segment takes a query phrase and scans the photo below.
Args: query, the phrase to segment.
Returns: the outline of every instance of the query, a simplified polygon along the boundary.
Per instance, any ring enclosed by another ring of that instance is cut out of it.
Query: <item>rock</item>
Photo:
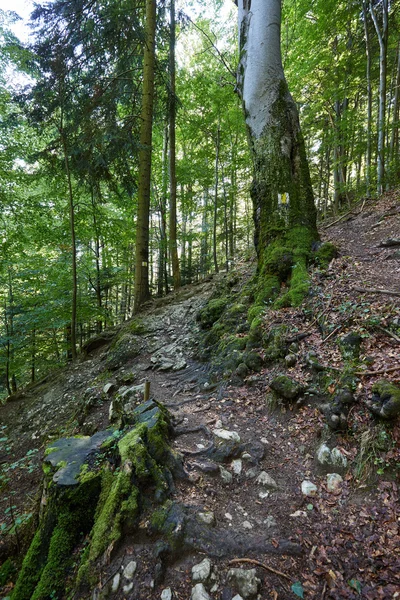
[[[250,371],[249,367],[243,362],[240,362],[235,371],[236,375],[241,379],[244,379],[249,375]]]
[[[304,387],[291,378],[287,376],[282,374],[277,376],[271,381],[269,385],[272,390],[279,396],[284,399],[288,400],[292,400],[299,396],[303,391]]]
[[[246,472],[246,478],[251,479],[255,478],[257,475],[258,471],[257,467],[254,467],[250,469]]]
[[[319,405],[319,408],[324,415],[326,419],[328,425],[333,431],[340,430],[345,430],[347,427],[347,418],[349,411],[349,406],[344,404],[334,397],[333,400],[331,400]]]
[[[302,482],[301,486],[301,490],[304,496],[311,497],[316,496],[318,490],[317,486],[313,483],[309,481],[306,480]]]
[[[235,475],[240,475],[242,471],[242,460],[240,459],[236,459],[232,461],[231,467]]]
[[[112,582],[111,591],[115,594],[118,590],[120,583],[120,574],[119,572],[113,577]]]
[[[321,372],[325,370],[325,367],[321,364],[319,362],[317,356],[314,352],[308,352],[306,355],[305,360],[306,364],[313,370],[316,372]]]
[[[211,563],[209,559],[205,558],[201,563],[197,564],[192,567],[192,581],[195,583],[205,583],[209,579],[211,572]]]
[[[331,466],[345,468],[347,467],[347,460],[346,456],[342,453],[340,449],[336,447],[331,450],[329,448],[326,444],[322,444],[317,451],[316,457],[319,464],[323,466]]]
[[[263,443],[256,440],[254,440],[247,443],[243,446],[243,449],[250,454],[253,460],[257,462],[263,459],[265,454],[265,447]]]
[[[244,529],[249,530],[253,529],[253,525],[248,521],[247,520],[242,523],[243,530]]]
[[[371,399],[367,401],[367,405],[371,412],[377,416],[386,419],[396,419],[400,414],[400,387],[387,380],[378,380],[372,387],[373,394]]]
[[[109,350],[107,356],[105,363],[105,367],[111,370],[115,370],[123,366],[129,361],[135,359],[141,354],[143,341],[140,337],[125,333],[125,334],[115,340]]]
[[[237,594],[231,599],[234,600],[243,600],[242,596],[241,596],[238,594]]]
[[[301,517],[307,517],[307,515],[306,511],[305,511],[298,510],[291,514],[290,513],[290,517],[296,518]]]
[[[261,582],[256,576],[256,569],[251,569],[247,570],[239,568],[233,568],[228,571],[227,579],[231,586],[238,591],[240,596],[241,596],[245,599],[250,598],[256,596]]]
[[[214,436],[220,440],[233,441],[239,443],[240,443],[240,437],[238,433],[234,431],[230,431],[223,429],[214,429],[213,432]]]
[[[339,346],[341,350],[344,359],[349,360],[358,360],[359,358],[362,340],[361,335],[355,332],[351,332],[339,340]]]
[[[323,444],[318,448],[317,452],[316,457],[317,455],[317,461],[322,465],[326,465],[331,464],[331,451],[329,447],[325,444]]]
[[[219,464],[218,466],[215,462],[209,461],[199,461],[195,463],[193,463],[195,467],[206,473],[214,474],[218,473],[219,469]]]
[[[331,453],[331,457],[332,465],[344,468],[346,468],[348,463],[347,458],[342,452],[339,448],[336,447],[332,449]]]
[[[133,588],[134,584],[135,583],[131,582],[130,583],[123,586],[123,592],[126,594],[130,592]]]
[[[262,471],[257,478],[256,481],[258,483],[264,487],[268,488],[272,490],[277,490],[278,486],[274,479],[268,474],[264,471]]]
[[[197,583],[192,589],[191,596],[191,600],[211,600],[211,599],[204,586],[202,583]]]
[[[232,521],[233,518],[231,514],[229,513],[225,513],[225,515],[224,515],[227,520]]]
[[[132,579],[137,569],[137,564],[135,561],[131,561],[125,566],[123,574],[125,578],[130,579]]]
[[[287,367],[290,368],[296,365],[297,359],[296,355],[294,354],[289,354],[285,356],[284,360]]]
[[[162,592],[160,596],[160,599],[163,600],[172,600],[172,593],[171,588],[165,588]]]
[[[277,526],[277,522],[276,521],[272,515],[270,515],[263,521],[264,525],[268,528],[276,527]]]
[[[88,354],[97,349],[106,345],[110,344],[115,336],[115,332],[109,332],[105,331],[100,334],[96,335],[92,337],[83,344],[82,350],[84,354]]]
[[[335,473],[331,473],[327,475],[327,488],[329,492],[336,493],[340,493],[343,481],[343,479],[339,474]]]
[[[252,371],[256,371],[257,372],[261,370],[263,365],[263,360],[259,353],[258,353],[254,351],[249,351],[251,352],[246,352],[243,356],[243,361],[248,368]]]
[[[233,478],[232,474],[223,467],[221,466],[219,467],[220,471],[220,474],[222,479],[225,484],[229,484],[232,482]]]
[[[214,512],[210,511],[208,512],[202,512],[198,513],[197,518],[202,522],[208,525],[214,525],[215,523],[215,517]]]

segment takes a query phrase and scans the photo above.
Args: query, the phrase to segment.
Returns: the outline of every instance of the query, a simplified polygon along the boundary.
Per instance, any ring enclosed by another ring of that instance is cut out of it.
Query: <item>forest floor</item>
[[[162,582],[154,584],[154,541],[144,518],[137,533],[126,537],[104,568],[103,581],[114,581],[122,566],[133,560],[138,564],[131,587],[119,585],[109,596],[116,599],[155,600],[170,587],[173,600],[189,600],[193,588],[192,567],[208,556],[214,573],[204,583],[212,599],[231,600],[237,591],[226,576],[231,567],[255,568],[259,582],[258,598],[287,600],[302,597],[310,599],[379,599],[400,598],[400,517],[398,500],[400,423],[384,424],[371,415],[366,405],[373,383],[382,377],[400,383],[400,340],[390,329],[400,324],[400,250],[395,247],[381,247],[382,242],[400,236],[400,200],[398,192],[361,205],[335,224],[321,229],[322,239],[332,241],[340,251],[323,277],[317,268],[312,273],[312,296],[299,309],[265,310],[265,329],[273,323],[286,323],[293,334],[307,332],[297,354],[296,364],[284,371],[300,383],[309,384],[311,376],[306,356],[311,352],[330,370],[332,393],[343,367],[337,339],[351,330],[363,335],[355,403],[350,410],[348,431],[337,433],[328,429],[323,415],[312,401],[272,411],[265,401],[271,379],[284,369],[280,363],[264,367],[238,385],[211,379],[208,365],[195,360],[199,337],[196,315],[224,274],[150,304],[142,314],[147,330],[141,354],[112,370],[107,367],[107,349],[101,348],[0,407],[0,533],[0,561],[24,543],[22,526],[35,511],[40,495],[42,454],[49,441],[64,434],[91,433],[108,425],[109,400],[100,395],[81,419],[82,400],[109,382],[119,387],[131,379],[135,384],[150,381],[151,396],[165,404],[172,413],[179,433],[172,444],[184,455],[188,479],[176,482],[175,498],[199,513],[211,514],[217,531],[231,541],[226,555],[211,548],[185,554],[168,566]],[[204,457],[215,427],[237,432],[243,445],[241,457],[227,462],[222,468]],[[343,481],[334,492],[328,490],[326,469],[316,461],[316,453],[322,442],[341,451],[349,465],[340,471]],[[316,485],[316,494],[309,498],[302,493],[302,482],[308,480]],[[240,264],[239,271],[247,279],[254,271],[254,262]],[[274,481],[266,491],[258,477],[263,471]],[[8,584],[0,593],[9,594],[13,584]],[[245,562],[230,563],[234,559],[249,559]]]

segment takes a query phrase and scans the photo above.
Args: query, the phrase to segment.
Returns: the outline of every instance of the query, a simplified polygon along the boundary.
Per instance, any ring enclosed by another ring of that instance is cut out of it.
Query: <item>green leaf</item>
[[[358,594],[361,594],[362,588],[361,584],[358,580],[354,579],[351,579],[348,583],[350,587],[357,591]]]
[[[292,590],[294,594],[301,598],[304,598],[304,590],[302,585],[300,581],[296,581],[291,587]]]

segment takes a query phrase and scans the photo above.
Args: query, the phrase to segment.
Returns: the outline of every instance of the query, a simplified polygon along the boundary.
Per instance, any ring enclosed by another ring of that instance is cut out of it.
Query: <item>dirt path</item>
[[[399,455],[398,446],[379,450],[381,432],[363,404],[376,377],[361,378],[356,394],[357,404],[351,414],[349,432],[334,434],[327,429],[324,418],[313,402],[305,401],[301,408],[288,406],[285,411],[271,411],[265,402],[272,377],[283,369],[281,364],[267,367],[236,388],[225,381],[211,381],[208,366],[194,359],[200,334],[194,317],[213,289],[215,282],[207,282],[195,288],[184,289],[171,300],[158,302],[142,315],[141,353],[112,371],[107,368],[108,351],[102,349],[20,399],[1,407],[4,464],[3,475],[9,478],[0,502],[5,532],[10,529],[10,504],[18,515],[29,513],[34,504],[43,450],[49,440],[68,431],[90,433],[107,425],[110,400],[104,397],[103,388],[108,381],[118,390],[150,380],[152,397],[168,406],[174,417],[178,432],[173,446],[184,455],[188,480],[177,482],[173,500],[183,503],[194,515],[206,515],[213,524],[213,538],[168,564],[162,580],[157,575],[156,540],[145,518],[134,536],[127,536],[110,563],[104,565],[103,582],[114,581],[123,566],[136,562],[136,571],[133,580],[124,579],[108,597],[118,600],[158,600],[164,589],[164,599],[168,599],[168,587],[174,600],[189,600],[194,586],[192,567],[209,557],[213,573],[203,581],[210,599],[232,600],[238,590],[227,576],[232,566],[256,570],[259,599],[287,600],[302,597],[309,599],[386,599],[400,597],[399,512],[396,478],[383,462]],[[376,207],[368,206],[348,223],[340,222],[323,233],[340,246],[340,257],[333,262],[327,276],[313,272],[313,312],[289,309],[278,316],[295,331],[307,329],[310,334],[300,345],[296,365],[286,371],[302,383],[310,382],[306,356],[312,350],[322,364],[337,367],[332,373],[332,387],[342,364],[336,338],[355,327],[363,327],[370,314],[400,320],[400,297],[357,292],[356,287],[398,290],[400,262],[397,248],[379,248],[381,241],[400,236],[400,215],[397,196],[386,196]],[[399,364],[398,344],[380,329],[364,340],[361,358],[368,357],[369,370]],[[339,450],[348,462],[347,468],[336,469],[343,479],[336,491],[328,491],[326,467],[320,467],[315,454],[323,442]],[[238,446],[225,460],[215,457],[215,429],[231,433]],[[368,479],[365,469],[375,461],[382,461],[382,476]],[[314,496],[303,495],[302,483],[309,480],[317,487]],[[0,544],[0,552],[16,542],[15,537],[7,533]],[[315,326],[315,313],[326,311],[323,327]],[[230,565],[230,560],[240,558],[251,562]],[[276,314],[266,313],[266,328]],[[76,418],[87,408],[87,413],[78,425]],[[396,426],[392,431],[393,439],[400,439]],[[360,462],[360,450],[363,446],[367,455]]]

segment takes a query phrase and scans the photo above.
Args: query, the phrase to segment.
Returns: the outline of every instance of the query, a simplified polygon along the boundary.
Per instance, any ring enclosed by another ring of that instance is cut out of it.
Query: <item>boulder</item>
[[[209,559],[205,558],[202,562],[197,564],[192,567],[192,581],[195,583],[205,583],[209,579],[211,572],[211,563]]]
[[[256,569],[251,569],[247,570],[239,568],[233,568],[228,571],[227,578],[229,583],[244,599],[251,598],[256,596],[261,582],[256,575]]]
[[[299,396],[304,390],[303,386],[297,382],[293,379],[285,375],[282,374],[277,376],[271,381],[269,385],[272,390],[280,397],[284,399],[289,401],[293,400]]]
[[[371,412],[377,416],[389,420],[395,420],[400,414],[400,387],[387,380],[378,380],[372,387],[373,394],[371,399],[367,401],[367,405]]]

